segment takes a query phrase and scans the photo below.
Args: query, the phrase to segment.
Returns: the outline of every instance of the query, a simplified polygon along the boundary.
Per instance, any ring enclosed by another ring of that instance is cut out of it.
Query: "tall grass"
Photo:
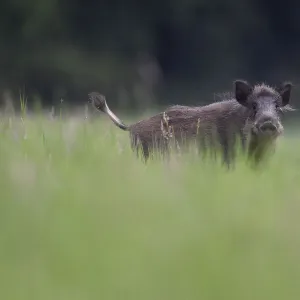
[[[228,172],[216,164],[203,163],[193,156],[175,158],[168,163],[153,161],[145,166],[131,151],[127,134],[100,120],[70,117],[49,119],[40,115],[29,117],[22,115],[23,121],[17,117],[1,119],[0,129],[0,298],[12,300],[55,299],[164,299],[300,299],[300,254],[300,166],[300,141],[287,133],[266,169],[258,172],[249,169],[243,161],[239,161],[234,171]]]

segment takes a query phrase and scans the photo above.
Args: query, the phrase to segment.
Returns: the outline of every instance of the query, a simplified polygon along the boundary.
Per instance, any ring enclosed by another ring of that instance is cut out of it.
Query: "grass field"
[[[241,160],[234,171],[229,173],[217,165],[203,164],[194,157],[173,160],[168,164],[156,161],[146,165],[137,160],[129,146],[128,135],[112,125],[101,120],[63,117],[52,120],[38,115],[30,118],[2,118],[0,129],[0,299],[6,300],[91,299],[170,300],[181,299],[289,299],[300,299],[300,141],[291,133],[286,133],[267,169],[261,172],[252,171]]]

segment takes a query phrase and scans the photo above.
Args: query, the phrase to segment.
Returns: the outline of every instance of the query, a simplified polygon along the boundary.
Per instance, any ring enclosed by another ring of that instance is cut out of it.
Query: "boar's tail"
[[[89,98],[90,101],[95,108],[107,114],[109,117],[114,123],[117,126],[123,130],[127,131],[128,129],[129,131],[129,126],[125,125],[109,108],[106,102],[106,100],[105,96],[97,92],[92,92],[88,94]]]

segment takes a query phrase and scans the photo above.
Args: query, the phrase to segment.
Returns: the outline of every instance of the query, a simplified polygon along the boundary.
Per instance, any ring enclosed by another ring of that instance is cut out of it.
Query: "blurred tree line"
[[[204,101],[211,101],[211,93],[230,90],[233,78],[244,78],[255,82],[263,80],[274,85],[283,80],[291,80],[297,84],[300,61],[298,55],[300,48],[300,20],[297,15],[300,10],[300,2],[289,0],[284,1],[250,0],[177,0],[127,1],[113,0],[107,1],[59,0],[1,0],[0,5],[0,88],[2,92],[10,90],[17,94],[20,88],[25,90],[30,98],[40,97],[45,104],[56,104],[61,98],[76,103],[86,102],[88,92],[95,90],[105,93],[113,105],[122,107],[145,107],[150,104],[171,102],[190,103],[195,102],[201,95]]]

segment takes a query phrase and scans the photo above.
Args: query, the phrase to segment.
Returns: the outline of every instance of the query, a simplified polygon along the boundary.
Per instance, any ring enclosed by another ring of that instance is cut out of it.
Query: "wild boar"
[[[234,161],[236,153],[236,144],[238,137],[241,142],[242,149],[255,164],[259,163],[270,149],[274,149],[277,138],[283,134],[283,126],[281,122],[282,113],[294,110],[289,104],[292,86],[291,82],[286,82],[274,88],[265,84],[252,85],[243,80],[235,80],[233,86],[233,96],[204,106],[186,106],[176,105],[169,107],[165,111],[131,125],[125,125],[108,107],[105,96],[95,92],[89,93],[89,100],[99,110],[107,114],[118,127],[130,133],[132,149],[137,150],[140,145],[146,162],[154,149],[163,153],[168,153],[168,146],[170,139],[174,138],[178,146],[184,146],[191,141],[196,141],[201,153],[205,153],[208,149],[215,154],[218,148],[222,153],[222,161],[228,166]]]

